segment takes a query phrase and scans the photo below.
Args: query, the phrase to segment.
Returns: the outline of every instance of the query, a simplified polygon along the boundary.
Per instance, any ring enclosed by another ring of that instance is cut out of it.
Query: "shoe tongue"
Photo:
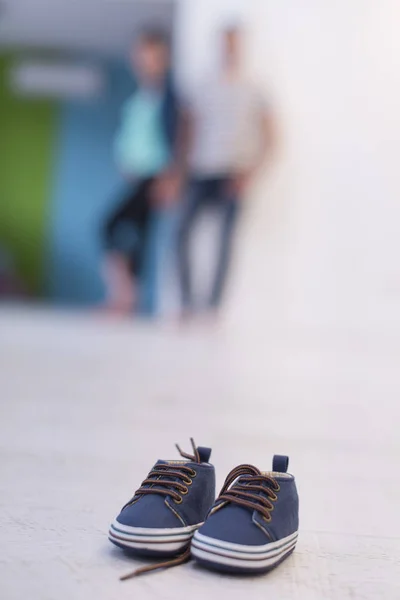
[[[259,490],[255,491],[249,490],[256,496],[260,496],[267,497],[268,494],[266,489],[267,487],[273,489],[273,488],[272,484],[265,482],[266,484],[267,485],[263,484],[260,486],[263,487],[264,491]],[[242,477],[239,477],[239,478],[232,487],[233,488],[230,489],[235,490],[236,485],[240,485],[245,487],[254,485],[252,481],[250,480],[251,481],[242,480]],[[262,475],[271,476],[271,473],[269,473],[263,472],[265,473],[261,473]],[[234,507],[237,508],[237,506]],[[242,476],[245,477],[247,476]]]
[[[159,470],[160,475],[154,477],[154,474],[150,473],[149,476],[153,483],[148,483],[143,487],[157,487],[157,480],[161,479],[165,481],[180,481],[180,478],[175,475],[168,473],[168,470]],[[159,459],[154,466],[153,468],[155,471],[158,465],[170,465],[173,472],[175,465],[176,467],[191,464],[191,462],[187,460],[173,460],[169,461],[167,460]],[[165,498],[161,495],[159,496],[164,503]],[[168,488],[163,486],[163,489],[168,489]],[[163,472],[161,476],[161,471]]]

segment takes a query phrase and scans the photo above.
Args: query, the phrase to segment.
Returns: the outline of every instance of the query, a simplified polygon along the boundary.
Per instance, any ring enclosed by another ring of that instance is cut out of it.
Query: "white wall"
[[[397,30],[400,14],[399,0],[336,0],[332,2],[317,0],[253,0],[238,3],[202,0],[184,0],[181,15],[180,53],[185,57],[179,72],[187,80],[210,64],[216,27],[233,14],[243,14],[249,31],[249,68],[261,81],[266,92],[272,89],[285,144],[279,168],[261,180],[248,209],[238,253],[239,258],[231,304],[233,322],[246,326],[283,318],[290,322],[307,325],[318,322],[328,326],[361,327],[367,322],[374,327],[392,328],[396,319],[399,326],[400,274],[398,264],[400,245],[398,231],[400,185],[398,163],[400,155],[400,38]]]
[[[332,3],[315,0],[288,0],[278,3],[272,0],[254,0],[248,4],[252,36],[250,54],[251,66],[267,87],[269,80],[273,82],[285,132],[286,152],[281,183],[274,195],[260,193],[257,214],[259,241],[258,252],[265,257],[265,248],[274,268],[265,270],[265,285],[257,284],[254,271],[248,262],[249,289],[258,289],[267,306],[271,275],[275,278],[277,287],[275,294],[276,306],[285,307],[287,317],[298,322],[321,322],[346,326],[361,326],[365,323],[391,327],[395,317],[399,325],[400,275],[398,260],[400,245],[398,233],[400,183],[398,165],[400,154],[400,121],[398,108],[400,99],[400,42],[396,25],[400,16],[400,5],[394,0],[336,0]],[[264,239],[272,235],[277,243],[268,245]],[[256,268],[256,255],[250,252],[251,263]],[[283,269],[283,279],[278,272]]]

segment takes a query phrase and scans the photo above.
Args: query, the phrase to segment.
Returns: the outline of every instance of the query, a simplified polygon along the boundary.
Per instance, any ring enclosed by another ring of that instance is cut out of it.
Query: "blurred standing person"
[[[242,51],[243,35],[241,30],[236,27],[224,30],[221,36],[222,65],[217,75],[204,82],[189,101],[185,128],[188,150],[191,179],[182,217],[178,247],[179,272],[183,317],[191,316],[195,310],[192,286],[192,266],[190,246],[194,226],[201,211],[208,206],[213,206],[218,210],[220,222],[219,242],[212,285],[207,304],[208,311],[215,314],[221,305],[230,263],[234,235],[243,197],[250,183],[274,145],[272,116],[268,106],[259,90],[245,79],[242,70]]]
[[[108,297],[105,309],[118,314],[127,314],[137,307],[138,295],[138,280],[142,271],[150,220],[155,209],[167,207],[179,197],[179,177],[175,162],[179,124],[179,101],[170,76],[170,46],[168,37],[163,31],[148,30],[141,33],[133,45],[130,58],[137,85],[136,90],[123,106],[120,126],[115,139],[114,149],[116,162],[127,183],[127,188],[124,199],[107,219],[104,229],[104,243],[107,253],[104,264],[104,274]],[[129,239],[128,249],[121,241],[124,232]]]

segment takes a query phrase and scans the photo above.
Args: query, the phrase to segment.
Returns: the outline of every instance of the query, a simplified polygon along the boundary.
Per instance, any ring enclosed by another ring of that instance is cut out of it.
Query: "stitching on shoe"
[[[264,532],[270,540],[272,542],[274,541],[269,531],[267,530],[255,519],[256,513],[254,512],[252,516],[252,522]]]
[[[165,499],[165,503],[168,507],[175,515],[185,527],[188,526],[186,522],[184,520],[179,514],[169,503],[167,499]]]
[[[212,515],[222,508],[228,504],[228,502],[222,502],[222,503],[216,506],[213,506],[210,511],[208,516],[210,516]]]

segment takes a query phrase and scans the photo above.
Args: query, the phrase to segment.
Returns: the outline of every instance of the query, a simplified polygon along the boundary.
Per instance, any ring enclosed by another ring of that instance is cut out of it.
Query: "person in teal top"
[[[128,191],[113,213],[106,220],[103,235],[106,252],[104,271],[107,294],[106,309],[119,314],[129,313],[137,307],[137,284],[142,271],[147,238],[154,208],[176,202],[179,196],[180,177],[176,152],[180,115],[180,108],[176,92],[169,76],[170,62],[169,41],[163,32],[147,31],[140,35],[132,50],[132,63],[138,83],[137,89],[122,107],[120,123],[114,142],[114,154],[116,163],[128,186]]]
[[[128,99],[123,107],[121,125],[116,137],[114,150],[117,163],[123,173],[132,173],[139,178],[153,177],[167,168],[171,159],[171,150],[168,144],[161,126],[163,96],[156,90],[139,89],[132,97]]]

